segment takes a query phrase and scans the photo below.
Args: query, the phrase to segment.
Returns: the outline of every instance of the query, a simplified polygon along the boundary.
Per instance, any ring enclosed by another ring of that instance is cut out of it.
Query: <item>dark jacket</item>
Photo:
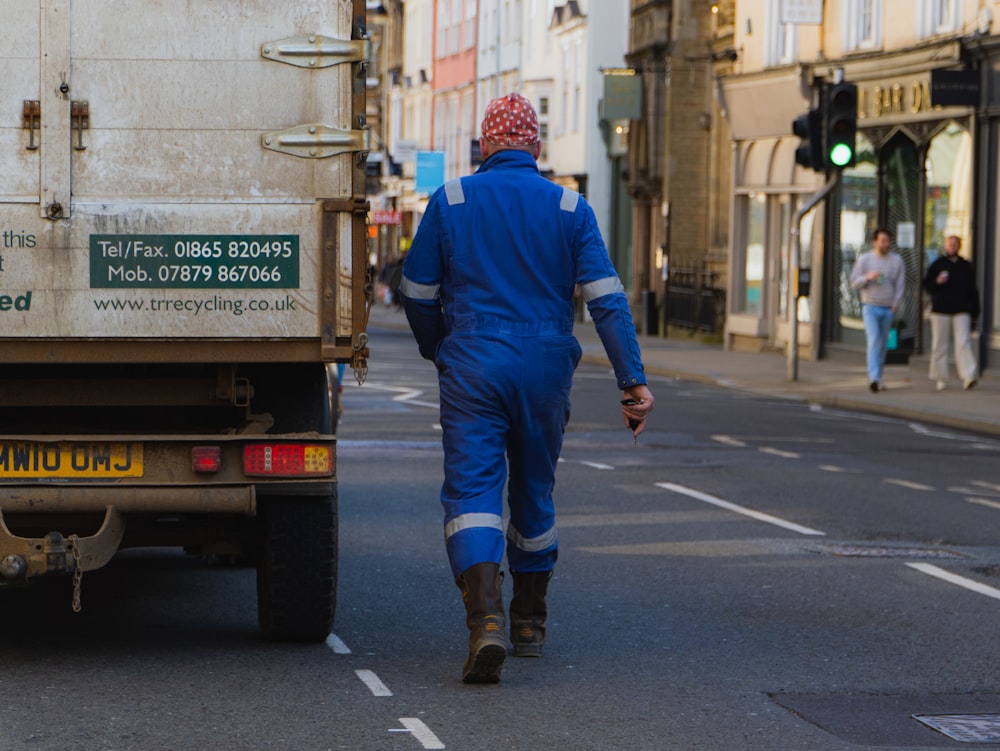
[[[953,261],[941,254],[928,268],[924,280],[924,288],[932,297],[932,312],[943,314],[968,313],[974,319],[978,318],[980,311],[980,301],[973,266],[966,259],[959,257]],[[945,284],[939,285],[936,280],[940,271],[946,271],[950,274]]]

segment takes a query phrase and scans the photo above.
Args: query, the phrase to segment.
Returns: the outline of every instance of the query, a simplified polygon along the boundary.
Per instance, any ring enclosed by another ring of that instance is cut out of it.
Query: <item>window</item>
[[[446,56],[447,52],[446,46],[448,18],[448,0],[439,0],[438,5],[437,31],[436,52],[436,57],[439,58]]]
[[[548,136],[549,132],[548,123],[539,123],[539,139],[542,145],[539,161],[543,162],[547,162],[548,158]]]
[[[881,46],[883,5],[882,0],[847,0],[844,4],[844,49],[848,51],[879,48]]]
[[[788,64],[796,62],[798,55],[798,27],[794,24],[781,24],[781,0],[768,0],[765,48],[765,66],[774,66]]]
[[[540,97],[539,100],[538,115],[549,115],[549,97]]]
[[[451,54],[457,54],[460,48],[460,42],[459,37],[461,26],[461,0],[452,0],[451,15],[449,21],[450,29],[449,27],[450,45],[449,50]]]
[[[955,32],[961,28],[961,3],[956,0],[920,0],[917,10],[917,37],[924,37]]]
[[[465,48],[470,48],[475,46],[476,41],[475,34],[477,6],[477,0],[466,0],[465,13],[465,20],[464,43]]]
[[[743,289],[741,297],[737,301],[738,311],[759,316],[763,314],[763,294],[765,247],[766,200],[765,193],[751,193],[741,199],[743,205],[744,257]]]
[[[583,65],[582,54],[582,43],[578,40],[575,47],[574,84],[572,111],[572,132],[579,132],[580,128],[581,92],[582,83],[581,78]]]
[[[562,55],[563,65],[561,88],[561,104],[559,116],[559,125],[556,134],[560,136],[565,134],[567,130],[567,118],[569,107],[569,81],[570,73],[569,52],[568,48],[564,46]]]

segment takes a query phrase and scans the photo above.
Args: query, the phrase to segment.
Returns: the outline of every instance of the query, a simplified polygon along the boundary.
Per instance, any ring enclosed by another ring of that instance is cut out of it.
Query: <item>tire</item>
[[[337,592],[337,542],[338,526],[336,488],[328,497],[289,497],[268,499],[260,512],[261,554],[257,567],[258,617],[261,633],[265,638],[276,641],[319,642],[326,639],[333,627]]]

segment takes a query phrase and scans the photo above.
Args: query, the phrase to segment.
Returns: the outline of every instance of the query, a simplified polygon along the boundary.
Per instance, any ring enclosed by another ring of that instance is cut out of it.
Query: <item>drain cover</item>
[[[851,545],[834,543],[817,545],[815,549],[821,553],[844,557],[902,558],[911,559],[963,559],[963,555],[946,550],[930,548],[912,547]]]
[[[1000,743],[1000,714],[948,714],[944,715],[914,714],[913,718],[926,725],[957,741],[973,743]]]

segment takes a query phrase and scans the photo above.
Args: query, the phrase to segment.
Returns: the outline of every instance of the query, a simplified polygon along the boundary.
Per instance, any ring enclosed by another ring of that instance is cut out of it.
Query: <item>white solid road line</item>
[[[446,747],[430,729],[420,720],[416,718],[398,718],[404,727],[413,734],[413,735],[421,744],[424,749],[445,749]]]
[[[326,642],[327,646],[336,654],[351,654],[350,648],[338,637],[332,633],[327,637]]]
[[[372,670],[355,670],[356,675],[360,678],[371,691],[374,696],[381,697],[387,697],[392,696],[392,693]]]
[[[974,592],[985,595],[992,598],[1000,600],[1000,590],[967,578],[953,574],[931,564],[923,563],[907,563],[906,565],[916,570],[962,587]]]
[[[819,536],[825,536],[824,532],[807,527],[764,513],[743,507],[693,489],[671,483],[656,483],[657,486],[670,491],[691,497],[754,519],[806,535]]]
[[[910,489],[924,491],[932,491],[936,489],[932,486],[927,485],[920,483],[894,478],[884,478],[885,483],[894,485]]]

